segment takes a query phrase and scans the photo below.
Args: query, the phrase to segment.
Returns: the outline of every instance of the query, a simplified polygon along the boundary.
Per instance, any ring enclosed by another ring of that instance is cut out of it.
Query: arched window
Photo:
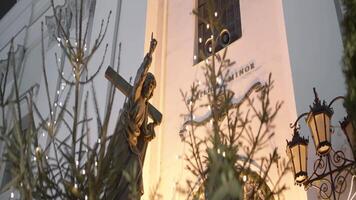
[[[219,40],[215,49],[215,53],[238,39],[242,36],[241,24],[240,5],[239,0],[212,0],[213,4],[209,10],[208,6],[208,0],[198,0],[197,9],[199,16],[208,21],[209,16],[208,11],[213,16],[219,26],[214,26],[214,31],[211,30],[212,26],[203,21],[198,18],[197,23],[197,36],[195,58],[195,64],[201,61],[210,56],[212,51],[211,46],[211,37],[218,38],[219,36]]]

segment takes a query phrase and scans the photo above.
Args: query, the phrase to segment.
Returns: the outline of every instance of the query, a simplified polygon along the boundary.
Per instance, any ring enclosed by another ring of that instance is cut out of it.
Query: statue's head
[[[156,86],[156,81],[154,75],[152,73],[148,72],[143,84],[142,88],[141,95],[147,99],[147,100],[151,98],[153,96],[153,92]]]

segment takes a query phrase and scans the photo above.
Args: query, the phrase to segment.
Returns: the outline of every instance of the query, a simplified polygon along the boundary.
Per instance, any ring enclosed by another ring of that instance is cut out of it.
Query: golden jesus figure
[[[157,41],[153,38],[151,38],[150,49],[144,58],[143,62],[137,72],[132,90],[123,108],[115,129],[115,131],[110,141],[106,158],[110,162],[109,169],[109,178],[107,181],[108,188],[106,188],[106,199],[125,200],[132,199],[129,193],[136,192],[138,200],[143,193],[142,172],[143,164],[148,142],[152,140],[155,136],[154,127],[159,123],[155,122],[148,123],[148,102],[151,97],[156,86],[156,81],[154,75],[148,71],[152,61],[152,55],[157,45]],[[129,173],[137,187],[136,188],[137,191],[130,191],[129,187],[129,183],[123,173]]]

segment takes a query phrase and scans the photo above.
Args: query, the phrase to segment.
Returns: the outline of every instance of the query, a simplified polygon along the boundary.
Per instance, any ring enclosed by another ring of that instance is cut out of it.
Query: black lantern
[[[314,106],[310,106],[310,111],[307,117],[306,121],[311,131],[316,150],[318,154],[319,155],[323,155],[327,154],[330,150],[331,149],[330,134],[330,124],[331,118],[333,114],[333,110],[327,105],[325,101],[321,102],[315,90],[315,88],[313,88],[315,96],[315,99],[313,105]]]
[[[308,140],[303,137],[302,138],[299,134],[298,128],[294,127],[294,134],[292,140],[293,141],[288,142],[287,140],[287,154],[290,158],[292,162],[294,172],[295,180],[297,184],[302,184],[308,177],[307,170],[307,166]]]

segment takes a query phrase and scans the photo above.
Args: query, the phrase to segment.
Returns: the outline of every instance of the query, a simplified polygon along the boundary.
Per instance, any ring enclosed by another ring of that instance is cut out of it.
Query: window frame
[[[207,13],[208,0],[196,0],[196,10],[199,16],[196,16],[195,29],[194,55],[193,60],[194,60],[193,65],[197,64],[211,56],[211,54],[207,51],[212,51],[211,42],[213,38],[217,38],[217,42],[215,48],[215,52],[218,52],[241,38],[242,36],[242,28],[241,17],[240,0],[213,0],[213,5],[216,9],[212,17],[217,20],[212,23],[222,24],[218,27],[214,26],[214,30],[211,29],[212,26],[203,22],[199,17],[203,17],[205,20],[209,17]],[[228,42],[221,41],[222,35],[226,36],[227,33],[229,40],[224,40]],[[230,17],[226,16],[229,14],[226,12],[230,12]]]

